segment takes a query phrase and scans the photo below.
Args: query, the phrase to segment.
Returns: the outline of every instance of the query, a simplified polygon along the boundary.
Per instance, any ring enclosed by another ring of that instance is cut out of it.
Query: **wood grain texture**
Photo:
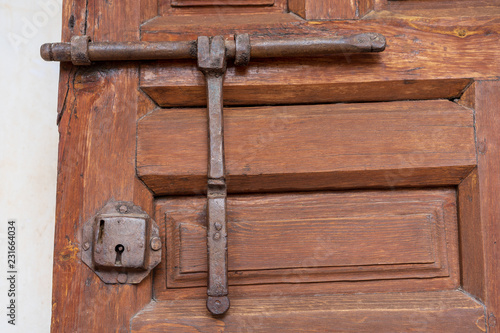
[[[278,296],[262,298],[232,298],[231,310],[222,318],[213,318],[206,312],[204,300],[165,301],[153,302],[132,319],[131,332],[197,332],[201,326],[203,332],[233,332],[237,331],[268,332],[274,331],[285,332],[397,332],[405,331],[420,332],[485,332],[483,307],[459,291],[438,292],[350,295],[303,297],[292,297]]]
[[[224,82],[224,105],[276,105],[317,103],[354,102],[397,101],[404,100],[454,99],[460,96],[472,80],[468,79],[419,80],[387,81],[357,82],[327,83],[289,84],[278,93],[271,84],[265,84],[247,85],[243,93],[240,86],[234,86],[235,80],[230,78]],[[141,87],[156,103],[163,107],[188,106],[203,106],[206,101],[204,90],[197,86],[191,86],[175,85],[170,82],[164,82],[162,73],[158,76],[142,80]],[[158,63],[158,70],[163,73],[165,63]],[[181,68],[188,64],[180,64]]]
[[[138,65],[122,64],[105,64],[88,68],[76,68],[67,64],[61,65],[59,132],[60,132],[53,286],[52,319],[51,332],[85,332],[128,331],[130,317],[151,300],[152,282],[150,278],[145,279],[140,285],[130,286],[106,285],[79,260],[79,227],[101,208],[110,199],[133,201],[152,215],[153,201],[152,194],[135,176],[135,142],[138,100]],[[63,12],[63,40],[68,40],[72,35],[89,34],[93,40],[106,41],[139,40],[140,4],[136,1],[107,2],[103,1],[65,1]]]
[[[244,6],[273,5],[274,0],[171,0],[171,5],[174,6]]]
[[[376,1],[377,0],[358,0],[357,3],[357,18],[361,18],[370,12],[375,9]]]
[[[218,17],[222,24],[225,15],[239,15],[243,17],[247,15],[265,15],[273,13],[283,13],[287,11],[287,0],[158,0],[159,16],[169,19],[174,19],[185,16],[196,16],[199,23],[207,19],[209,20],[214,17]]]
[[[481,216],[481,208],[479,183],[477,167],[471,173],[458,187],[458,203],[459,207],[461,270],[462,272],[462,288],[467,292],[484,302],[486,298],[486,271],[485,258],[484,225]],[[476,82],[473,82],[466,90],[457,102],[462,105],[471,109],[475,109],[476,89]],[[476,146],[476,152],[478,147]]]
[[[141,7],[140,9],[141,19],[141,23],[143,23],[157,16],[158,14],[158,0],[140,0]]]
[[[500,71],[498,35],[500,26],[490,17],[444,17],[433,19],[417,16],[409,16],[383,11],[369,14],[363,21],[302,21],[278,19],[274,17],[267,17],[268,24],[254,23],[255,18],[225,17],[228,23],[205,21],[201,28],[199,20],[186,18],[187,23],[176,23],[160,17],[143,26],[141,39],[150,41],[195,39],[201,29],[211,35],[221,34],[229,37],[236,31],[249,33],[254,38],[284,38],[326,36],[364,32],[381,32],[387,37],[387,47],[384,52],[374,55],[346,55],[332,58],[296,59],[274,59],[266,61],[251,60],[247,69],[236,69],[231,65],[226,76],[225,87],[226,103],[244,105],[267,104],[317,103],[343,101],[368,101],[399,98],[421,99],[432,98],[422,91],[421,96],[406,83],[435,80],[426,92],[442,93],[438,98],[452,98],[460,95],[463,89],[452,88],[446,84],[469,78],[494,79]],[[141,70],[141,87],[162,106],[191,106],[204,104],[203,78],[193,62],[169,64],[162,62],[144,65]],[[414,90],[412,95],[407,89]],[[259,21],[266,17],[261,15]]]
[[[305,194],[255,195],[232,196],[228,197],[228,220],[229,284],[234,285],[336,281],[349,281],[415,278],[428,278],[431,286],[435,277],[450,277],[450,287],[458,282],[458,263],[456,205],[455,190],[436,190],[353,192]],[[207,265],[205,217],[206,199],[199,197],[189,198],[167,199],[159,203],[159,216],[167,216],[165,229],[167,249],[167,286],[171,288],[182,287],[205,286]]]
[[[478,168],[477,179],[479,186],[479,202],[480,216],[483,227],[484,250],[486,269],[486,297],[485,301],[488,311],[489,332],[500,332],[498,321],[500,314],[500,229],[497,218],[500,214],[500,182],[498,176],[498,167],[500,163],[500,138],[498,134],[500,129],[499,107],[500,103],[500,81],[477,81],[474,87],[475,91],[469,95],[473,98],[476,115],[478,160]]]
[[[415,0],[391,1],[383,0],[383,3],[380,9],[391,12],[410,16],[431,17],[473,17],[487,16],[489,17],[500,14],[500,2],[497,0],[458,0],[460,1],[446,0],[433,1],[425,0]]]
[[[307,20],[325,19],[356,19],[360,18],[373,8],[373,0],[340,0],[336,1],[324,0],[289,0],[288,3],[289,10]]]
[[[460,244],[461,262],[462,280],[461,284],[463,289],[472,295],[483,301],[485,300],[485,270],[483,228],[481,221],[480,208],[479,188],[477,168],[458,186],[458,199],[460,228]]]
[[[230,192],[245,192],[380,187],[440,185],[455,185],[465,178],[476,164],[472,111],[448,101],[427,101],[423,102],[402,102],[278,107],[225,108],[225,150],[228,188]],[[157,195],[180,193],[203,193],[205,189],[207,161],[206,113],[204,109],[159,109],[143,118],[138,125],[137,171],[141,178]]]

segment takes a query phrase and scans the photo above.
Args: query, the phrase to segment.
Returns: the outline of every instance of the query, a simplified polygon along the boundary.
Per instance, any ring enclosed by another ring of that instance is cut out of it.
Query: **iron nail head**
[[[153,237],[150,242],[150,243],[152,250],[157,251],[161,249],[161,241],[159,237]]]
[[[127,278],[128,278],[127,274],[121,273],[117,276],[117,281],[121,284],[123,284],[127,282]]]

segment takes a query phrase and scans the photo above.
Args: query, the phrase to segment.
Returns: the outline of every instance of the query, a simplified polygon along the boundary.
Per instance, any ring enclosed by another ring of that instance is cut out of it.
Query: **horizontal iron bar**
[[[386,43],[384,36],[377,33],[363,33],[347,36],[338,36],[326,38],[268,39],[250,39],[250,58],[302,57],[313,56],[325,56],[337,54],[350,53],[380,52],[385,49]],[[197,59],[197,41],[171,41],[167,42],[88,42],[88,58],[92,61],[119,61],[175,59]],[[71,43],[48,43],[42,45],[40,51],[42,58],[47,61],[55,61],[68,62],[72,61],[71,54]],[[235,40],[225,40],[227,58],[235,59],[236,49]]]

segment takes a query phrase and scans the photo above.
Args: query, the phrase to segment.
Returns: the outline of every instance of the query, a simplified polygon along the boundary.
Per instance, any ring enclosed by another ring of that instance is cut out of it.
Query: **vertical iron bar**
[[[223,37],[217,36],[211,39],[203,36],[198,38],[198,66],[205,76],[207,89],[207,102],[209,138],[209,151],[207,197],[207,236],[208,268],[207,309],[214,315],[224,314],[229,308],[227,266],[227,231],[226,206],[227,192],[225,179],[223,133],[223,99],[222,92],[224,75],[226,71],[226,47]]]

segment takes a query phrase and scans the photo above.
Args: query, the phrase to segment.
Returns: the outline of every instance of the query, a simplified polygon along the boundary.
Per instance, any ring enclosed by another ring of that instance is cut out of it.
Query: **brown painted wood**
[[[141,7],[140,9],[141,19],[141,23],[143,23],[151,19],[152,19],[158,15],[158,0],[140,0]]]
[[[104,331],[113,329],[122,330],[128,326],[129,318],[150,300],[151,280],[147,279],[137,286],[104,285],[100,279],[80,261],[78,230],[81,225],[101,208],[111,198],[133,201],[147,211],[151,212],[152,204],[152,194],[135,178],[134,159],[137,88],[137,67],[125,65],[119,68],[101,67],[90,71],[78,72],[70,77],[70,87],[67,99],[67,108],[63,109],[59,127],[61,135],[59,153],[58,197],[54,260],[54,279],[52,315],[52,331]],[[121,155],[110,156],[108,152],[116,148],[120,149]],[[84,317],[80,313],[87,313]]]
[[[185,16],[195,16],[200,23],[207,19],[209,20],[215,17],[223,24],[225,15],[237,15],[242,16],[250,15],[252,16],[265,15],[273,13],[282,13],[287,12],[287,0],[158,0],[158,12],[161,17],[172,19]]]
[[[266,5],[273,5],[275,0],[171,0],[171,5],[174,6],[245,6]]]
[[[459,184],[476,165],[472,111],[448,101],[428,101],[424,102],[405,102],[277,107],[225,108],[225,147],[228,190],[232,192],[246,192],[341,188],[446,185]],[[137,171],[141,178],[157,195],[179,193],[204,193],[207,163],[206,146],[207,142],[205,109],[166,109],[153,111],[141,120],[138,127]]]
[[[59,114],[59,130],[60,134],[58,172],[58,181],[53,286],[52,317],[51,332],[83,332],[128,331],[130,317],[151,300],[152,282],[150,278],[135,286],[106,285],[79,260],[79,227],[111,199],[134,201],[152,215],[153,199],[150,191],[136,178],[134,165],[135,153],[135,138],[138,103],[138,66],[128,64],[106,64],[83,69],[79,69],[64,64],[61,68]],[[63,11],[63,40],[68,41],[71,35],[89,34],[93,40],[139,40],[138,26],[140,19],[140,12],[137,1],[106,2],[65,1]]]
[[[372,0],[341,0],[332,2],[328,0],[289,0],[288,3],[289,10],[307,20],[322,19],[357,19],[362,17],[373,8],[374,4]]]
[[[419,190],[409,191],[343,192],[335,193],[228,196],[228,223],[229,285],[334,281],[350,281],[417,278],[428,278],[431,286],[435,277],[450,277],[451,281],[457,281],[458,273],[456,203],[455,190]],[[167,254],[167,284],[169,288],[205,286],[207,265],[205,221],[202,217],[206,209],[206,199],[199,197],[161,200],[159,216],[166,215],[168,219],[161,232],[166,234]]]
[[[485,273],[484,246],[483,235],[484,231],[481,222],[479,188],[477,170],[475,169],[458,187],[458,202],[459,206],[461,257],[462,280],[461,284],[463,289],[480,300],[484,300],[486,295],[485,282],[486,284]]]
[[[257,105],[290,104],[349,102],[363,102],[413,100],[452,99],[459,97],[472,81],[467,79],[419,80],[389,81],[355,82],[350,82],[328,83],[314,83],[302,85],[294,85],[290,84],[285,87],[280,87],[281,91],[278,95],[274,87],[264,84],[258,84],[254,86],[247,85],[244,92],[241,91],[242,87],[236,84],[235,76],[230,77],[225,81],[224,94],[224,105]],[[142,71],[141,88],[157,103],[163,107],[188,106],[203,106],[206,99],[204,91],[197,86],[184,86],[165,81],[164,72],[170,70],[158,64],[156,73],[148,79],[149,71]]]
[[[479,187],[479,203],[480,217],[483,228],[481,233],[484,240],[484,246],[483,250],[486,268],[485,297],[484,301],[488,309],[489,332],[500,332],[500,326],[497,319],[500,315],[500,257],[499,248],[500,228],[498,222],[500,211],[498,168],[500,164],[500,156],[498,152],[500,148],[500,139],[498,134],[500,129],[500,120],[498,116],[500,101],[499,95],[500,87],[500,81],[479,81],[474,84],[473,91],[468,94],[468,100],[473,101],[476,114],[477,138],[478,162],[477,180]]]
[[[132,319],[131,332],[194,332],[203,326],[203,331],[210,332],[249,330],[256,332],[296,332],[301,328],[309,332],[346,331],[365,332],[394,332],[407,331],[430,332],[485,332],[484,310],[480,304],[458,291],[441,292],[351,295],[304,297],[292,297],[280,296],[260,298],[233,298],[231,310],[222,318],[212,318],[205,313],[203,300],[153,302]]]
[[[497,15],[500,13],[500,2],[497,0],[441,0],[437,1],[427,0],[402,0],[396,1],[388,0],[390,1],[384,0],[382,5],[383,9],[395,13],[423,17],[459,17],[484,16],[482,17]]]
[[[498,217],[498,116],[498,82],[472,80],[496,80],[500,73],[498,37],[500,8],[495,0],[461,1],[360,1],[310,2],[317,18],[309,21],[287,12],[287,0],[276,0],[270,6],[171,6],[171,1],[65,1],[63,11],[63,42],[75,35],[89,34],[93,41],[168,40],[195,39],[199,34],[232,36],[236,32],[249,32],[253,38],[288,38],[377,31],[387,35],[388,49],[380,55],[343,55],[332,59],[316,58],[252,61],[248,68],[236,70],[230,65],[225,85],[225,104],[246,106],[226,109],[226,142],[230,192],[251,192],[308,190],[314,193],[295,193],[230,195],[231,217],[236,218],[233,245],[230,295],[233,307],[225,318],[210,318],[204,306],[202,225],[206,168],[206,118],[204,109],[154,109],[158,106],[204,106],[204,82],[193,62],[110,63],[84,68],[62,64],[58,113],[60,141],[52,332],[141,331],[235,331],[249,329],[265,331],[384,331],[467,332],[481,331],[498,332],[499,290]],[[170,249],[153,275],[137,286],[104,285],[79,259],[78,228],[110,199],[130,200],[155,216]],[[351,238],[335,238],[324,247],[311,240],[339,230],[332,216],[348,209],[350,213]],[[340,256],[335,245],[357,241],[382,247],[390,243],[393,256],[358,246]],[[313,105],[318,103],[461,98],[461,107],[447,100],[339,105]],[[155,198],[146,185],[158,194],[200,194],[183,198]],[[297,243],[280,244],[281,236],[291,237],[290,225],[295,227]],[[274,249],[269,261],[251,257],[270,247]],[[394,234],[395,229],[412,239],[412,245]],[[385,198],[387,202],[381,210],[369,208]],[[261,232],[274,236],[269,240],[252,238]],[[347,188],[358,191],[316,192],[322,190]],[[435,223],[425,224],[421,217],[427,213]],[[300,251],[318,262],[303,262]],[[348,20],[322,20],[334,16],[348,16]],[[413,269],[417,266],[430,265],[426,272]],[[374,270],[392,263],[395,269]],[[248,108],[248,105],[289,105]],[[359,203],[348,205],[355,198],[365,198]],[[317,222],[306,224],[308,214]],[[372,212],[370,219],[358,215]],[[486,304],[486,311],[473,297]],[[428,187],[419,190],[398,187]],[[430,255],[428,248],[439,248]]]

